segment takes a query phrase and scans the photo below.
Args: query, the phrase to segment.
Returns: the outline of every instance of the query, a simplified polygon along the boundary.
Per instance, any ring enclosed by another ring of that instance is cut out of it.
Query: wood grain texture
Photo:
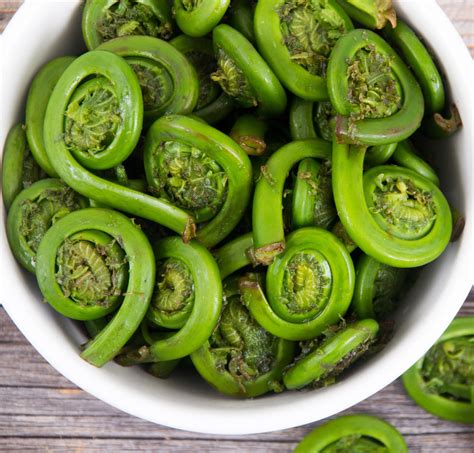
[[[176,430],[153,424],[125,414],[96,399],[76,387],[47,364],[15,327],[1,307],[0,310],[0,451],[13,452],[35,451],[68,452],[140,451],[181,452],[289,452],[303,436],[310,432],[318,423],[287,430],[263,434],[243,436],[213,436]],[[379,416],[394,424],[404,436],[412,453],[472,453],[474,449],[474,426],[446,422],[430,415],[417,406],[406,396],[401,382],[397,380],[375,395],[345,412],[350,413],[367,413]],[[461,34],[474,57],[474,2],[470,0],[438,0]],[[22,1],[0,1],[0,31],[2,31]],[[474,315],[474,290],[461,310],[460,315]]]

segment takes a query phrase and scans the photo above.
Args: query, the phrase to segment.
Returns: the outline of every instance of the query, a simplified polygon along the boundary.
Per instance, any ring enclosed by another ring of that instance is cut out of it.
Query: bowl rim
[[[0,234],[1,243],[2,287],[6,289],[0,297],[5,309],[13,321],[39,353],[57,370],[69,380],[94,396],[123,411],[149,421],[174,428],[209,434],[253,434],[295,427],[328,417],[352,406],[372,395],[393,381],[423,355],[446,328],[462,304],[472,285],[472,277],[466,272],[450,284],[444,294],[449,296],[452,301],[443,316],[433,320],[433,328],[420,339],[406,326],[405,338],[387,347],[382,355],[346,380],[317,392],[305,393],[306,398],[288,397],[291,391],[274,397],[251,400],[219,399],[214,400],[215,406],[200,406],[198,418],[194,411],[202,401],[198,398],[190,402],[162,400],[159,410],[143,396],[143,389],[127,388],[128,397],[123,397],[124,387],[109,377],[114,374],[115,365],[111,364],[102,369],[97,369],[86,363],[76,355],[64,355],[64,348],[45,340],[43,330],[38,328],[23,306],[17,302],[20,296],[32,297],[10,252],[4,227]],[[472,60],[461,38],[435,0],[398,0],[395,5],[407,5],[421,17],[426,14],[427,3],[430,9],[430,20],[436,20],[443,28],[443,39],[462,64],[472,68]],[[7,26],[1,39],[2,50],[24,35],[25,20],[41,3],[58,2],[54,0],[26,0]],[[472,260],[469,253],[472,248],[472,221],[468,219],[463,237],[463,249],[456,268],[472,269]],[[472,100],[472,89],[469,84],[468,74],[458,75],[464,79],[463,87],[467,88],[467,94]],[[472,212],[472,184],[465,196]],[[322,415],[316,416],[310,409],[316,402]],[[0,213],[0,219],[4,223],[4,208]],[[358,391],[352,393],[348,382]],[[397,357],[397,366],[393,366],[393,357]],[[53,313],[50,320],[54,324],[56,318]],[[77,4],[78,0],[61,2]],[[466,124],[472,125],[472,116]],[[9,283],[3,280],[9,275]],[[5,135],[0,130],[0,139]],[[370,372],[376,367],[377,373]]]

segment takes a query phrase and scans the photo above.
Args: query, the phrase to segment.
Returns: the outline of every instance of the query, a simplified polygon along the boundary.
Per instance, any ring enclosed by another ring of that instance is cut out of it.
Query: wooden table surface
[[[79,389],[55,371],[29,344],[0,306],[0,451],[70,451],[74,452],[105,451],[157,451],[164,452],[185,451],[216,452],[220,451],[261,452],[290,452],[297,442],[318,424],[313,424],[287,430],[263,434],[244,436],[216,436],[199,434],[172,429],[150,423],[120,412]],[[346,413],[368,413],[382,417],[396,426],[405,437],[411,452],[440,453],[474,453],[474,426],[445,422],[426,413],[407,397],[399,379],[375,395],[350,409]],[[474,0],[438,0],[463,37],[474,57]],[[0,33],[6,25],[22,1],[0,1]],[[471,292],[459,315],[474,315],[474,291]]]

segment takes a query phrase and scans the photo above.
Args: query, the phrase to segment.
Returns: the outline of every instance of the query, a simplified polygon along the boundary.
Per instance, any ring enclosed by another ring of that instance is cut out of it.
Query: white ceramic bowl
[[[441,258],[425,269],[398,314],[395,336],[385,349],[335,385],[312,392],[287,392],[251,400],[236,400],[221,395],[212,390],[197,376],[177,375],[168,380],[155,379],[138,368],[122,368],[112,362],[98,370],[78,357],[84,338],[74,323],[60,316],[43,303],[34,278],[19,268],[9,250],[4,228],[0,228],[2,268],[1,302],[19,329],[48,362],[72,382],[98,398],[124,411],[147,420],[168,426],[197,432],[221,434],[247,434],[288,428],[319,420],[352,406],[388,385],[417,360],[444,331],[462,304],[471,286],[473,273],[472,258],[472,221],[473,217],[472,164],[472,72],[471,59],[463,42],[448,19],[433,0],[396,1],[397,9],[429,43],[447,77],[452,100],[458,105],[465,127],[448,141],[439,144],[437,164],[446,196],[467,218],[466,228],[459,241],[450,245]],[[84,48],[80,30],[81,4],[80,0],[58,1],[35,0],[26,2],[12,19],[3,36],[1,61],[3,78],[1,86],[0,150],[11,125],[22,120],[28,86],[39,67],[53,57],[82,52]]]

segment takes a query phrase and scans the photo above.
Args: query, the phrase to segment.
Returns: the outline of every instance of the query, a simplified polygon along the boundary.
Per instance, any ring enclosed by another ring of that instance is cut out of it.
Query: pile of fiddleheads
[[[431,262],[443,252],[452,236],[452,210],[442,192],[436,171],[416,148],[420,131],[432,137],[453,133],[460,125],[459,117],[445,118],[446,101],[442,79],[427,50],[409,27],[397,19],[390,1],[354,0],[86,0],[81,27],[88,53],[51,59],[37,73],[28,92],[24,123],[13,126],[5,144],[3,163],[3,199],[8,212],[7,234],[16,261],[35,275],[45,300],[60,314],[83,323],[89,338],[80,355],[99,368],[111,359],[123,366],[141,365],[152,375],[164,379],[188,361],[212,387],[229,396],[254,397],[272,391],[322,387],[334,383],[353,363],[384,346],[414,274],[411,270]],[[436,398],[462,409],[472,398],[472,331],[444,338],[415,368],[418,383],[431,392],[424,402]],[[372,429],[332,435],[338,428],[321,428],[320,451],[338,451],[339,447],[405,449],[404,443],[381,421],[371,420]],[[352,419],[353,427],[368,420]],[[456,221],[456,238],[462,221]]]

